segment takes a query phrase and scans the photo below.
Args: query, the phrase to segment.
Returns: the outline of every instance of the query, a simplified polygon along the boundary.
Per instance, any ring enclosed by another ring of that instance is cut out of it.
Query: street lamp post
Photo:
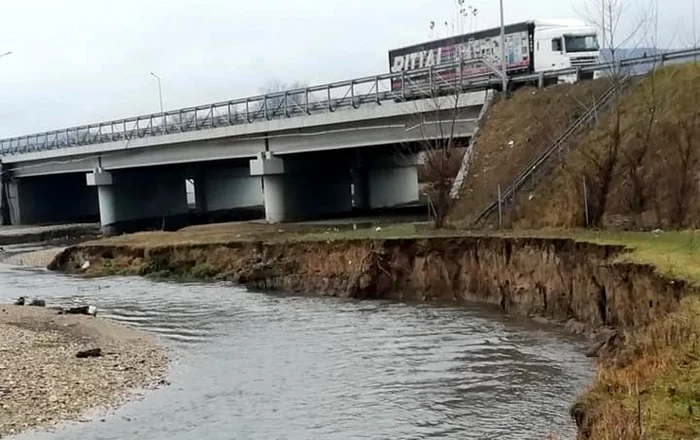
[[[502,69],[502,85],[503,93],[507,94],[508,79],[507,78],[507,62],[506,58],[505,37],[504,11],[503,4],[503,0],[500,0],[500,14],[501,30],[500,41],[501,47]]]
[[[163,105],[162,88],[161,78],[156,74],[154,72],[150,72],[150,75],[154,77],[157,80],[158,84],[159,96],[160,110],[162,114],[164,111]]]

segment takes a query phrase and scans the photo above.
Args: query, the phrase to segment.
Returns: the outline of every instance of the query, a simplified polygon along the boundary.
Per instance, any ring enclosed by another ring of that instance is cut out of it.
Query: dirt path
[[[123,402],[137,389],[156,385],[165,375],[167,363],[165,352],[152,337],[111,321],[84,316],[68,315],[57,315],[55,310],[32,307],[5,306],[0,306],[0,437],[36,427],[50,427],[62,421],[73,420],[90,409],[117,405]],[[91,358],[76,358],[77,351],[101,347],[103,356]]]

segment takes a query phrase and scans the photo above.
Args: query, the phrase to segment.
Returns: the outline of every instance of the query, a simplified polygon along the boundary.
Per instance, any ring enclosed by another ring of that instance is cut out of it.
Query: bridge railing
[[[392,73],[267,94],[170,111],[27,135],[0,140],[0,154],[5,155],[111,142],[209,129],[275,119],[293,117],[360,107],[367,104],[376,105],[388,100],[399,101],[411,98],[429,96],[448,87],[474,87],[473,78],[462,77],[458,81],[454,74],[457,64],[413,71],[409,74],[403,73]],[[484,84],[490,84],[488,75],[479,75],[478,79]],[[484,62],[480,60],[471,60],[461,64],[464,66]],[[430,80],[423,81],[424,76]]]
[[[128,142],[133,139],[144,138],[245,124],[261,121],[332,112],[343,109],[351,109],[369,105],[378,105],[386,101],[398,101],[434,96],[446,90],[466,91],[501,85],[498,69],[485,60],[476,59],[406,72],[391,73],[260,95],[239,99],[92,124],[4,139],[0,140],[0,156],[113,142]],[[520,75],[509,78],[512,83],[534,82],[539,80],[580,73],[623,68],[641,64],[686,58],[700,55],[699,48],[618,61],[614,63],[603,63],[536,74]]]

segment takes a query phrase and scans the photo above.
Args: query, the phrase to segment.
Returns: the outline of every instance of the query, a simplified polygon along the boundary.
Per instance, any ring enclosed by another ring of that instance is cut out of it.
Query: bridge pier
[[[262,177],[266,221],[271,223],[306,220],[317,216],[352,212],[351,178],[350,167],[343,157],[334,161],[324,157],[296,158],[281,158],[267,151],[266,153],[260,153],[256,159],[250,161],[250,175]]]
[[[174,226],[181,226],[175,217],[188,214],[187,199],[184,174],[180,168],[162,169],[141,168],[129,170],[106,171],[99,169],[87,174],[86,178],[88,187],[97,187],[100,221],[103,233],[109,235],[126,231],[150,228],[161,228],[170,229]]]

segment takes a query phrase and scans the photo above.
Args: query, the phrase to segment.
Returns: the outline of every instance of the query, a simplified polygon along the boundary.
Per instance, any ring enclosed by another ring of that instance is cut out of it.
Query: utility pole
[[[161,79],[158,75],[153,72],[150,72],[150,75],[154,77],[157,80],[158,84],[159,95],[160,111],[162,113],[164,112],[163,103],[162,90],[162,86]]]
[[[507,74],[507,62],[506,57],[505,38],[505,34],[504,13],[503,0],[500,0],[500,11],[501,31],[500,42],[501,46],[502,68],[502,90],[504,94],[507,94],[508,81]]]

